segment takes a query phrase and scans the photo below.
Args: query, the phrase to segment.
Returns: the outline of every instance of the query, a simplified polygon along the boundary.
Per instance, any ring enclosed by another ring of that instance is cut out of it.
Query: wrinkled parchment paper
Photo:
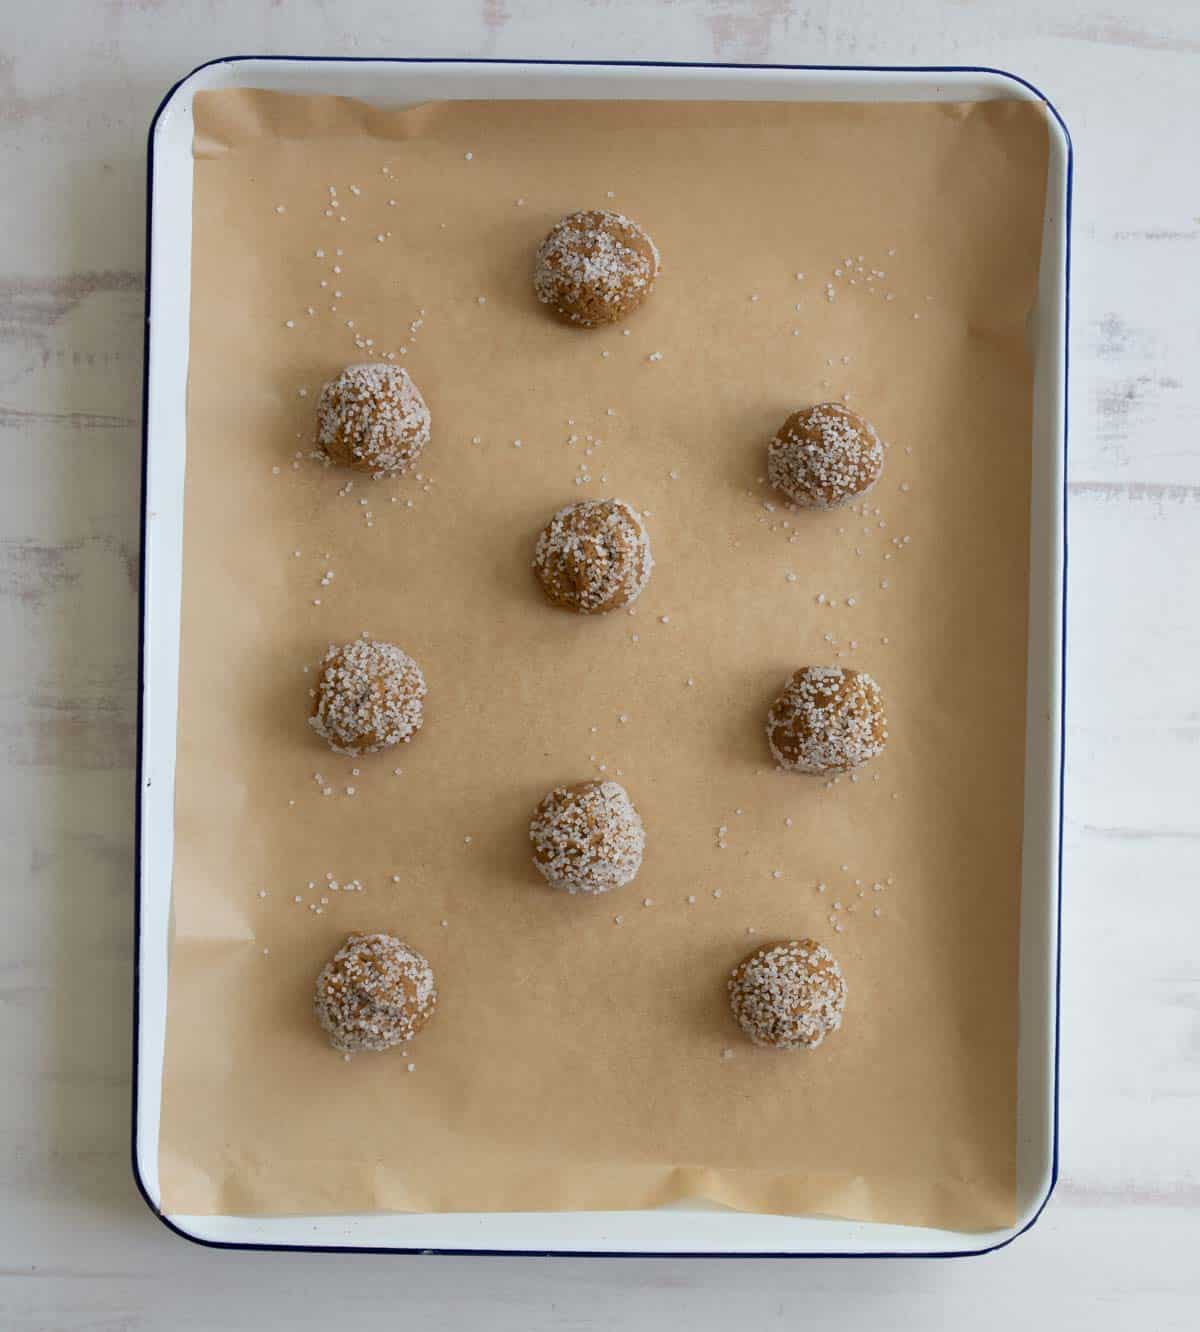
[[[1038,266],[1048,136],[1035,105],[438,104],[387,112],[347,100],[238,91],[197,95],[192,310],[173,935],[161,1148],[163,1204],[174,1213],[643,1208],[690,1197],[755,1211],[810,1213],[972,1229],[1012,1220],[1031,380],[1025,332]],[[590,332],[562,326],[536,305],[529,276],[536,243],[564,211],[619,207],[651,230],[665,259],[658,290],[626,326]],[[440,979],[440,1012],[406,1053],[341,1059],[309,1011],[318,968],[353,930],[391,930],[428,955]],[[537,530],[566,501],[614,494],[645,508],[658,567],[634,614],[577,619],[544,606],[528,567]],[[817,661],[869,668],[888,698],[892,741],[881,761],[834,786],[773,772],[763,734],[764,712],[792,668]],[[319,387],[344,364],[388,352],[408,368],[430,402],[435,431],[417,477],[375,483],[307,460]],[[366,632],[401,643],[429,679],[426,727],[409,747],[356,761],[333,756],[307,727],[308,690],[324,648]],[[605,774],[626,784],[649,829],[645,865],[633,886],[594,901],[551,892],[530,866],[526,827],[535,802],[550,785]],[[845,1026],[814,1053],[764,1053],[743,1041],[726,1010],[725,975],[752,946],[809,934],[829,944],[850,984]],[[891,443],[884,474],[865,511],[792,515],[762,484],[766,440],[795,406],[846,394]]]

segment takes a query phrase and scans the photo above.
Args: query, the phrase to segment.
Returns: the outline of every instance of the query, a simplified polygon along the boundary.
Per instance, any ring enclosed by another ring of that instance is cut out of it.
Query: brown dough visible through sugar
[[[639,512],[620,499],[596,499],[571,504],[558,511],[539,535],[532,566],[551,605],[582,614],[599,614],[630,605],[647,585],[653,564],[648,535]]]
[[[351,935],[317,977],[313,1010],[335,1049],[345,1052],[383,1051],[412,1039],[427,1024],[436,1009],[438,999],[433,969],[423,956],[392,935],[381,934]]]
[[[645,839],[642,821],[625,788],[613,781],[591,781],[552,789],[539,804],[529,828],[536,867],[551,886],[572,893],[597,894],[624,886],[635,878],[642,861]]]
[[[869,674],[851,668],[811,666],[796,670],[768,713],[767,733],[770,749],[778,764],[789,771],[820,775],[850,772],[883,752],[888,733],[880,688]]]
[[[584,328],[617,322],[637,308],[651,292],[660,270],[660,257],[652,239],[639,224],[619,213],[607,210],[589,210],[570,214],[559,221],[540,245],[535,258],[534,285],[537,298],[570,322]]]
[[[873,426],[841,403],[823,403],[790,414],[768,446],[768,482],[800,507],[835,508],[869,491],[881,475],[885,450]]]
[[[411,739],[423,724],[423,700],[427,691],[424,677],[417,663],[397,645],[380,641],[359,639],[341,647],[331,646],[325,657],[314,693],[309,723],[334,751],[352,756],[374,752]]]
[[[381,361],[348,366],[322,389],[318,406],[316,441],[319,450],[333,463],[378,476],[403,474],[417,459],[430,438],[431,417],[423,396],[405,369]]]
[[[732,972],[728,984],[730,1005],[736,1021],[751,1041],[760,1046],[789,1050],[817,1048],[828,1034],[840,1028],[848,989],[836,958],[823,946],[808,938],[763,947],[748,955]]]

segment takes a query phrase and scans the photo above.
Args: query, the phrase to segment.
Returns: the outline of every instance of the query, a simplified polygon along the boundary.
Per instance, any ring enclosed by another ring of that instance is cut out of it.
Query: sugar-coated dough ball
[[[628,606],[637,598],[648,582],[653,565],[649,539],[639,512],[620,499],[595,499],[571,504],[558,511],[539,535],[532,566],[550,603],[558,607],[582,614],[597,614]]]
[[[816,1049],[828,1034],[840,1028],[848,989],[838,963],[827,949],[810,938],[763,947],[750,954],[732,971],[728,986],[731,1009],[740,1027],[755,1045],[780,1049]]]
[[[351,935],[317,977],[313,1008],[333,1047],[342,1052],[383,1051],[410,1040],[431,1020],[438,998],[433,970],[427,960],[400,940],[386,933]]]
[[[316,443],[329,461],[378,476],[402,474],[416,461],[430,437],[431,415],[423,397],[405,369],[381,361],[348,366],[322,390],[318,406]]]
[[[870,490],[882,471],[885,450],[873,426],[847,407],[837,402],[820,404],[790,414],[768,447],[768,482],[799,506],[828,509],[843,505]]]
[[[610,210],[591,210],[572,213],[559,221],[537,249],[533,284],[539,300],[576,325],[590,327],[617,322],[638,307],[651,291],[660,270],[659,254],[650,236],[636,221]]]
[[[540,802],[530,826],[530,838],[534,848],[534,863],[552,887],[573,893],[598,894],[626,885],[636,877],[641,864],[645,840],[643,823],[626,790],[615,781],[589,782],[553,788]]]
[[[427,691],[423,674],[414,660],[398,646],[387,642],[359,639],[341,647],[331,646],[325,657],[313,697],[310,724],[335,752],[357,757],[412,739],[423,722],[423,699]]]
[[[812,666],[796,670],[768,713],[767,732],[770,749],[779,766],[789,771],[820,775],[850,772],[883,752],[888,734],[880,688],[868,673],[838,666]]]

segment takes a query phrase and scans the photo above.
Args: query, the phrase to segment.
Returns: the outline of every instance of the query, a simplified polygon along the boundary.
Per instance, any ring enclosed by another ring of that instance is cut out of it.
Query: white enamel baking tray
[[[133,1163],[139,1187],[154,1212],[180,1235],[214,1246],[532,1254],[767,1256],[950,1256],[986,1252],[1010,1241],[1034,1223],[1054,1187],[1057,1172],[1058,1017],[1065,570],[1065,482],[1068,291],[1072,153],[1066,125],[1039,91],[1013,75],[991,69],[734,66],[634,63],[365,60],[237,57],[202,65],[167,93],[150,130],[145,394],[134,1060]],[[749,1215],[699,1206],[612,1213],[375,1214],[286,1218],[168,1215],[160,1207],[158,1160],[171,901],[191,258],[193,97],[197,91],[232,87],[344,95],[395,106],[433,99],[693,99],[831,101],[1036,100],[1048,108],[1050,150],[1041,271],[1032,336],[1036,359],[1031,516],[1030,620],[1020,977],[1017,1221],[1009,1229],[980,1234],[828,1219]]]

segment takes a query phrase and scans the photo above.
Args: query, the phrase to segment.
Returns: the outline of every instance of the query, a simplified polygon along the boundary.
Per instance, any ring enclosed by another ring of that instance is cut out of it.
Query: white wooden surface
[[[1192,1329],[1200,1319],[1200,847],[1198,668],[1200,656],[1200,316],[1200,9],[1190,0],[751,0],[422,0],[274,0],[45,0],[0,6],[0,819],[8,908],[0,938],[0,1329],[468,1328],[709,1328],[835,1320],[838,1328]],[[401,1259],[216,1254],[185,1245],[155,1223],[136,1196],[127,1165],[138,480],[145,129],[163,90],[195,63],[229,52],[993,64],[1024,74],[1053,97],[1073,131],[1077,152],[1072,411],[1069,737],[1064,1002],[1063,1175],[1057,1194],[1037,1228],[1000,1255],[961,1262],[726,1263]]]

